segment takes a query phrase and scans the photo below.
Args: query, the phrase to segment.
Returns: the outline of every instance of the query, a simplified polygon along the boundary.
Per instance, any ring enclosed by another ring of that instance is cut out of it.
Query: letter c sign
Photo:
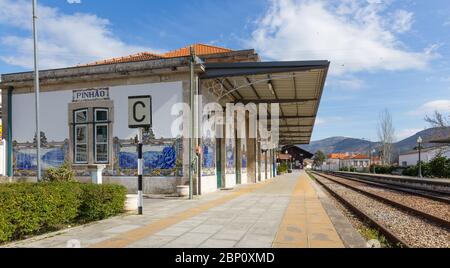
[[[128,98],[128,120],[129,128],[146,128],[152,126],[152,101],[151,96],[132,96]]]

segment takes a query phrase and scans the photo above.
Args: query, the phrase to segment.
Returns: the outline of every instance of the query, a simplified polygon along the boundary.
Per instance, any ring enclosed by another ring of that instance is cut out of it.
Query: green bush
[[[354,167],[353,166],[349,167],[343,167],[339,169],[339,171],[348,172],[355,172],[358,170]]]
[[[439,154],[429,162],[429,172],[432,177],[441,178],[450,178],[450,160],[443,156]]]
[[[432,159],[429,163],[421,162],[422,176],[425,177],[446,178],[450,178],[450,160],[440,155],[439,155]],[[419,174],[419,168],[418,163],[417,165],[408,167],[403,171],[402,175],[408,176],[412,176],[417,177]]]
[[[75,183],[43,183],[39,184],[21,183],[19,184],[8,184],[0,186],[0,241],[5,241],[22,237],[26,235],[59,228],[61,225],[73,222],[78,215],[78,208],[81,203],[80,199],[81,195],[80,188]]]
[[[75,182],[75,174],[71,167],[69,163],[66,162],[58,168],[49,168],[46,172],[45,176],[44,177],[44,181],[53,182]]]
[[[375,172],[378,174],[391,174],[395,171],[396,167],[388,165],[371,165],[370,168],[370,172],[374,172],[373,171],[375,167]]]
[[[117,214],[123,211],[127,191],[125,187],[119,185],[115,185],[111,184],[98,187],[100,185],[88,184],[84,184],[82,187],[82,203],[80,207],[80,212],[79,216],[81,221],[89,221],[100,220]]]
[[[405,169],[402,173],[402,175],[407,176],[411,176],[415,177],[419,176],[419,166],[417,165],[413,166],[411,166]],[[433,176],[431,172],[430,165],[431,164],[422,162],[421,164],[422,174],[423,177],[431,177]]]
[[[0,184],[0,242],[4,242],[21,238],[25,236],[59,229],[65,225],[70,224],[82,223],[94,220],[102,219],[122,212],[126,196],[126,191],[125,187],[116,185],[101,185],[85,184],[66,182],[55,182],[51,183],[46,182],[42,183],[22,183]]]
[[[287,172],[288,168],[287,164],[284,162],[283,162],[279,164],[277,168],[277,170],[278,174],[285,173]]]

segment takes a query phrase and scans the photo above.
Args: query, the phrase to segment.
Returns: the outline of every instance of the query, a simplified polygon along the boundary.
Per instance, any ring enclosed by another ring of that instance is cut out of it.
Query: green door
[[[221,139],[216,139],[216,166],[217,174],[216,172],[217,178],[217,188],[220,189],[222,188],[222,164],[221,157],[222,159],[221,148]]]

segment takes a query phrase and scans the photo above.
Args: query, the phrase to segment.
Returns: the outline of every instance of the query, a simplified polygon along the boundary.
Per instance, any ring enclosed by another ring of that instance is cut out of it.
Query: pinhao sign
[[[74,90],[73,93],[73,102],[89,101],[109,99],[109,88],[90,88],[92,89]]]

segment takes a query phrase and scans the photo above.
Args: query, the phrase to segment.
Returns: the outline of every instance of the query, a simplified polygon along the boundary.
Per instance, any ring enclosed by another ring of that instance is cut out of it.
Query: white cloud
[[[360,79],[354,78],[342,78],[344,79],[340,79],[335,82],[340,89],[351,90],[356,90],[360,89],[364,87],[364,81]]]
[[[423,130],[424,129],[413,128],[409,128],[407,129],[403,129],[397,132],[396,135],[397,141],[400,141],[412,136],[419,132]]]
[[[388,14],[398,14],[389,18],[386,11],[388,4],[380,1],[361,1],[351,0],[329,1],[295,0],[271,0],[271,7],[263,17],[258,21],[250,39],[246,40],[246,44],[255,48],[266,58],[281,60],[298,60],[323,59],[332,61],[331,74],[337,75],[362,71],[424,69],[434,57],[434,47],[426,51],[409,51],[399,40],[395,33],[409,30],[412,22],[412,13],[401,11]]]
[[[67,3],[72,4],[81,4],[81,0],[67,0]]]
[[[315,123],[315,125],[320,125],[331,124],[342,121],[343,119],[342,117],[336,116],[333,116],[329,117],[317,117]]]
[[[414,13],[403,10],[397,10],[393,15],[393,29],[397,32],[402,33],[406,32],[410,30],[413,22],[413,14]]]
[[[450,99],[439,99],[441,100],[436,100],[428,102],[424,104],[417,109],[409,112],[408,114],[413,116],[418,115],[430,115],[436,111],[443,113],[450,113]]]
[[[110,29],[110,22],[93,14],[81,13],[65,14],[55,8],[39,5],[38,10],[39,61],[41,69],[65,67],[112,57],[122,56],[142,51],[148,51],[148,48],[127,44],[115,36]],[[30,1],[24,1],[0,0],[0,24],[14,28],[18,33],[0,36],[0,46],[5,52],[0,54],[0,59],[9,64],[28,68],[32,68],[32,56],[31,15],[31,8]],[[24,31],[24,35],[18,34]]]

